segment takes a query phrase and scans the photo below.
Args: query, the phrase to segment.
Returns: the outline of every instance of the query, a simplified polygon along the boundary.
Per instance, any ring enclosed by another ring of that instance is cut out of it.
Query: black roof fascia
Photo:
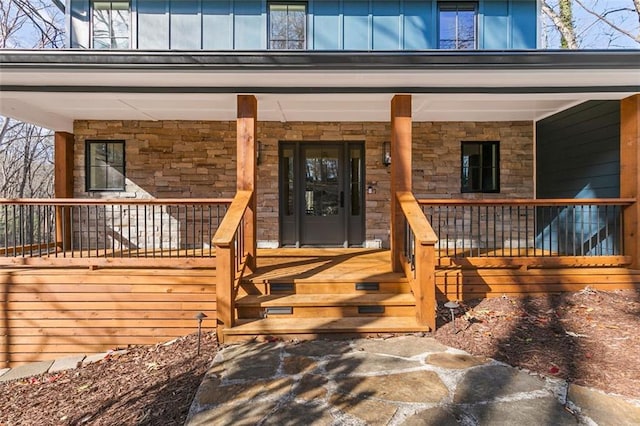
[[[63,50],[0,50],[0,69],[77,69],[100,70],[104,69],[133,70],[217,70],[221,71],[244,70],[276,71],[281,70],[372,70],[390,71],[397,70],[543,70],[578,69],[587,70],[610,69],[640,69],[640,50],[589,50],[569,51],[565,50],[453,51],[297,51],[192,51],[106,51],[67,49]]]

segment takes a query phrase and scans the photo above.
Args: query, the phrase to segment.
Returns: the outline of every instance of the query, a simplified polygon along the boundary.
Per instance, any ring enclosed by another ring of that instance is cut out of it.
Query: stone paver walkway
[[[90,355],[80,355],[63,358],[57,360],[36,362],[21,365],[17,367],[0,369],[0,383],[10,381],[24,379],[29,377],[41,375],[47,373],[53,373],[73,369],[93,363],[98,362],[109,356],[116,356],[126,354],[128,350],[116,350]]]
[[[248,425],[257,424],[298,425],[530,425],[640,425],[640,404],[567,383],[561,380],[540,377],[485,358],[476,357],[442,345],[430,338],[404,336],[388,339],[365,339],[350,341],[320,341],[277,343],[250,343],[228,347],[218,353],[199,389],[190,410],[188,425]]]

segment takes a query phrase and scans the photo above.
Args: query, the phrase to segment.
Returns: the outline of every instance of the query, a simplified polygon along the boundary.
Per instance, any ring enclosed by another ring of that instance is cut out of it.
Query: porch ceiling
[[[244,56],[232,55],[199,58],[183,53],[161,56],[117,53],[73,52],[54,53],[12,52],[0,54],[0,114],[62,131],[72,131],[73,121],[79,119],[136,120],[234,120],[236,116],[236,95],[240,93],[257,94],[260,121],[389,121],[390,99],[397,93],[413,93],[413,117],[415,121],[484,121],[537,120],[581,102],[597,99],[621,99],[640,91],[640,61],[637,56],[625,56],[617,62],[607,54],[589,56],[589,61],[575,60],[568,64],[569,55],[562,57],[532,53],[514,58],[504,53],[482,56],[485,62],[478,64],[479,55],[450,55],[439,59],[458,62],[442,64],[428,62],[434,54],[394,56],[392,66],[378,63],[382,55],[369,54],[356,63],[345,55],[333,55],[343,61],[340,66],[323,62],[299,65],[302,58],[326,58],[322,55],[287,55],[282,58],[255,54],[261,60],[272,58],[272,62],[255,65]],[[180,61],[189,59],[188,67]],[[417,58],[426,62],[416,64]]]

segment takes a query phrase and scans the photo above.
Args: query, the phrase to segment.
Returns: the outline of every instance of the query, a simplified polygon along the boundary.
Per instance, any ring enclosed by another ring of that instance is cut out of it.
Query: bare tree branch
[[[593,16],[598,20],[603,22],[620,33],[630,38],[636,42],[640,43],[640,34],[634,34],[614,22],[610,20],[606,17],[608,13],[598,13],[587,7],[584,4],[581,0],[573,0],[589,14]],[[634,4],[638,13],[638,16],[640,20],[640,0],[634,0]]]

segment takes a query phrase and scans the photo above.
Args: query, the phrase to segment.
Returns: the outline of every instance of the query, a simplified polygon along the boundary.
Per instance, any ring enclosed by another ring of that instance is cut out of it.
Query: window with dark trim
[[[438,2],[438,16],[439,36],[438,47],[441,49],[470,50],[477,48],[477,4],[473,2]]]
[[[461,142],[461,193],[468,193],[479,192],[486,193],[496,193],[500,191],[499,178],[500,167],[499,166],[499,142],[494,141],[490,142]]]
[[[307,6],[305,2],[269,2],[269,49],[299,50],[306,49]]]
[[[86,187],[87,191],[121,191],[125,190],[125,141],[86,140]]]
[[[92,45],[94,49],[126,49],[130,48],[130,1],[96,1],[92,2]]]

